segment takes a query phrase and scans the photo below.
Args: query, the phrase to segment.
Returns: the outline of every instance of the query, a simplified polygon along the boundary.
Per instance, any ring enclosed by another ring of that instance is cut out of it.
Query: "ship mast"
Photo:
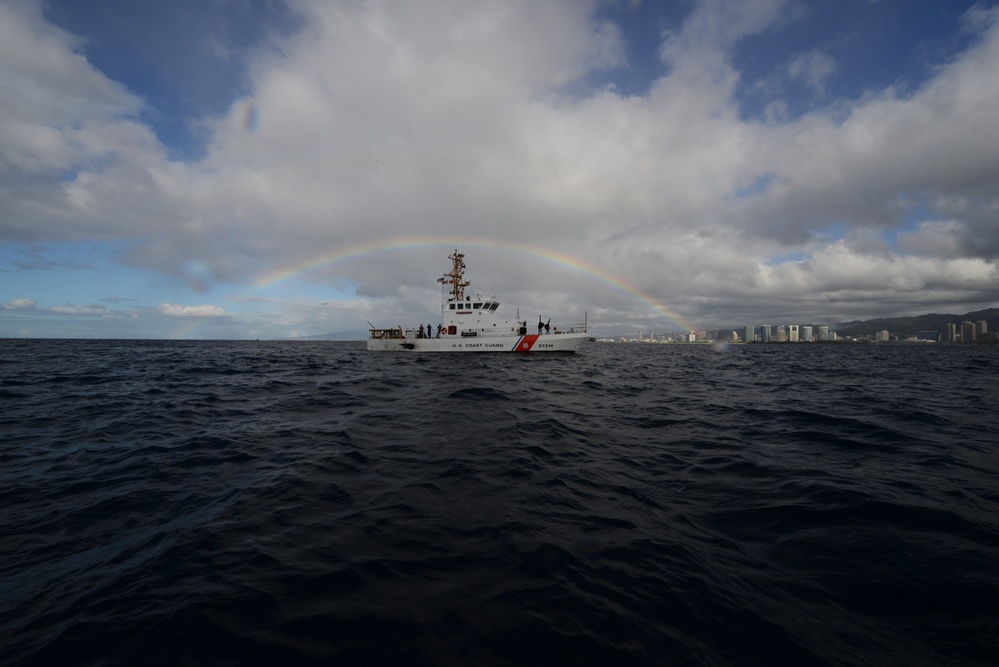
[[[447,284],[451,284],[451,301],[464,301],[464,288],[471,284],[464,280],[463,272],[465,268],[464,261],[464,254],[458,252],[455,248],[449,256],[452,261],[452,270],[445,274]]]

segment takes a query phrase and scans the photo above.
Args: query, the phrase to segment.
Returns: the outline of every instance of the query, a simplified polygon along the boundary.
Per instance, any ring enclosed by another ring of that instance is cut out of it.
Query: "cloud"
[[[163,303],[157,308],[161,314],[173,317],[218,317],[226,315],[225,310],[217,306],[208,304],[196,306],[185,306],[168,303]]]
[[[985,110],[999,102],[999,82],[989,74],[999,65],[999,32],[994,21],[962,58],[941,68],[936,76],[908,97],[901,97],[889,88],[846,107],[809,113],[795,122],[764,129],[756,136],[764,141],[756,144],[757,170],[774,175],[770,189],[745,211],[744,222],[753,233],[766,235],[786,243],[796,243],[828,225],[840,223],[883,230],[898,227],[912,210],[923,208],[940,213],[955,212],[965,225],[953,227],[963,252],[994,261],[998,256],[994,233],[981,234],[984,222],[996,209],[999,186],[993,178],[999,169],[999,130]],[[988,238],[987,243],[972,245],[969,241],[973,238]]]
[[[660,48],[660,58],[673,69],[673,76],[677,76],[692,84],[707,84],[728,92],[737,81],[738,75],[730,60],[731,49],[748,36],[760,33],[783,21],[790,15],[787,8],[793,4],[788,0],[747,0],[735,4],[724,0],[704,0],[698,2],[679,30],[667,32]]]
[[[66,315],[88,315],[107,316],[111,314],[107,307],[99,304],[91,304],[87,306],[80,307],[67,304],[62,306],[54,306],[48,309],[51,313]]]
[[[21,298],[16,298],[2,305],[2,310],[33,310],[36,306],[36,302],[32,299],[20,297]]]
[[[900,250],[910,255],[948,259],[960,258],[965,254],[961,246],[959,239],[967,235],[967,231],[964,225],[952,220],[921,221],[913,230],[899,234],[896,242]]]
[[[824,93],[826,80],[837,70],[837,64],[834,58],[821,50],[814,49],[809,51],[797,54],[792,58],[787,67],[788,75],[793,79],[800,79],[817,92]]]
[[[0,198],[2,240],[24,242],[92,238],[96,236],[128,236],[141,218],[143,196],[159,202],[161,194],[142,187],[150,169],[161,169],[163,153],[150,130],[136,119],[142,102],[97,70],[79,53],[79,40],[45,21],[38,3],[24,1],[0,4],[0,113],[0,190],[16,192],[18,196]],[[111,209],[101,200],[104,196],[120,198]]]

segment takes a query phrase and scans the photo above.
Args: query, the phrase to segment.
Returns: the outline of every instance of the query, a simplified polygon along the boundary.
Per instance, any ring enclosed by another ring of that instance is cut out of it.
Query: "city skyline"
[[[603,337],[603,339],[633,342],[739,342],[786,343],[809,342],[866,341],[887,342],[891,340],[958,343],[968,342],[999,343],[999,331],[985,319],[967,320],[969,316],[989,315],[999,324],[999,308],[962,315],[929,314],[915,318],[876,319],[865,322],[826,324],[775,324],[745,325],[741,328],[726,328],[685,332],[639,331],[634,339],[627,336]]]
[[[966,321],[959,324],[949,324],[943,331],[927,330],[908,335],[894,333],[886,329],[871,334],[842,336],[825,325],[817,327],[803,326],[799,330],[798,325],[777,325],[776,329],[769,325],[762,325],[758,328],[746,326],[741,335],[738,330],[725,331],[701,331],[685,333],[674,332],[667,334],[657,334],[651,329],[647,335],[640,330],[634,339],[624,336],[612,337],[602,336],[596,340],[600,342],[674,343],[747,343],[779,344],[855,342],[928,342],[958,344],[970,343],[999,344],[999,332],[988,330],[987,322],[981,320],[976,322]]]

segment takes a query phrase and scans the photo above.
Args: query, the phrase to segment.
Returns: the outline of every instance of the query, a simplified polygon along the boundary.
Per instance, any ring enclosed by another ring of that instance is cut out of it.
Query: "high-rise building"
[[[988,333],[987,320],[981,320],[976,322],[976,333],[978,339],[983,340],[987,337],[984,335]]]
[[[820,325],[817,329],[817,340],[822,342],[829,341],[829,327],[826,325]]]
[[[771,325],[762,325],[760,334],[761,336],[761,342],[769,343],[771,338]]]
[[[799,342],[799,329],[798,325],[789,325],[788,329],[789,331],[788,336],[789,342]]]
[[[801,340],[804,342],[813,342],[813,327],[806,325],[801,328]]]
[[[969,321],[962,322],[962,329],[961,334],[963,343],[976,342],[976,328],[974,323]]]
[[[755,326],[751,325],[746,325],[744,329],[744,342],[750,343],[755,341]]]

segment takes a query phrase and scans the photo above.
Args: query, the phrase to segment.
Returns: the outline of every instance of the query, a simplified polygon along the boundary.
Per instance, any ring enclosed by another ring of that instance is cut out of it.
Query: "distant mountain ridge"
[[[999,308],[989,308],[984,310],[969,312],[962,315],[952,314],[938,314],[934,313],[908,317],[880,318],[868,320],[843,322],[830,326],[831,330],[842,336],[862,336],[885,330],[901,336],[911,336],[920,331],[942,331],[950,323],[959,325],[966,321],[976,322],[985,319],[989,332],[999,330]]]

